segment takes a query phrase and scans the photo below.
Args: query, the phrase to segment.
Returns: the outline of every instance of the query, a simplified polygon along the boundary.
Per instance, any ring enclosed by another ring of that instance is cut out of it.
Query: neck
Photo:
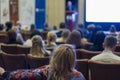
[[[106,47],[105,50],[113,51],[113,49],[108,47]]]

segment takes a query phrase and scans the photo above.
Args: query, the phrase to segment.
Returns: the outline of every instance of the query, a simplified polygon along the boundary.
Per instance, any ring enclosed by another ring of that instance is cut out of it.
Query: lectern
[[[72,10],[67,10],[66,13],[66,22],[69,30],[72,31],[73,29],[73,21],[72,14],[75,12]]]

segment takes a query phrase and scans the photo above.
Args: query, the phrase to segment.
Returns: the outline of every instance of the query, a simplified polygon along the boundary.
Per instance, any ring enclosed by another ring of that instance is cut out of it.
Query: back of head
[[[81,35],[79,31],[75,30],[73,30],[67,40],[66,43],[71,44],[76,46],[76,48],[81,46]]]
[[[111,48],[115,47],[117,43],[117,39],[113,36],[106,36],[104,42],[105,47],[110,48]]]
[[[93,43],[95,44],[93,45],[102,46],[103,41],[104,43],[105,35],[103,31],[98,31],[95,35]]]
[[[6,32],[7,31],[11,29],[13,25],[12,22],[6,22],[5,24],[7,28]]]
[[[48,32],[47,35],[48,44],[50,42],[56,42],[56,41],[57,36],[56,33],[52,32]]]
[[[35,29],[35,25],[33,24],[31,24],[30,28],[30,32],[33,32]]]
[[[42,39],[39,35],[35,35],[34,37],[33,35],[32,42],[32,47],[30,51],[30,53],[33,55],[37,55],[35,56],[39,55],[38,56],[44,55],[42,51],[43,47],[43,44]]]
[[[71,33],[70,30],[66,29],[64,30],[63,31],[61,35],[64,39],[68,38],[68,37],[70,34]]]
[[[14,30],[9,30],[7,33],[9,41],[10,40],[16,40],[17,34]]]
[[[65,29],[66,28],[66,24],[62,22],[59,24],[59,28],[61,29]]]
[[[41,36],[41,32],[37,30],[35,30],[31,33],[30,38],[31,38],[36,35],[37,35]]]
[[[62,44],[64,45],[60,45],[55,51],[51,59],[50,64],[50,79],[48,80],[64,80],[65,75],[69,73],[71,73],[74,68],[76,56],[75,57],[75,53],[73,49],[70,45]]]
[[[0,24],[0,30],[1,32],[4,28],[3,24]]]

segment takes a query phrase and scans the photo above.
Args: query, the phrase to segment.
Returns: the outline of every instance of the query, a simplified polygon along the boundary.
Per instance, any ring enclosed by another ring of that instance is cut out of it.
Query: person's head
[[[93,44],[98,46],[102,46],[103,43],[105,38],[105,35],[103,31],[98,31],[95,35],[93,42]]]
[[[67,4],[67,6],[71,6],[72,5],[72,1],[68,1]]]
[[[51,69],[50,74],[50,79],[48,80],[64,80],[65,75],[69,73],[71,73],[75,66],[76,55],[74,49],[72,48],[73,47],[67,44],[62,44],[64,45],[60,45],[55,51],[50,61],[50,71]]]
[[[73,30],[70,35],[66,41],[66,43],[71,44],[76,46],[76,48],[79,48],[81,45],[81,35],[79,31],[75,30]]]
[[[61,29],[65,29],[66,28],[66,24],[62,22],[59,24],[59,28]]]
[[[32,42],[32,46],[30,52],[30,54],[34,56],[43,57],[44,55],[44,53],[42,51],[44,46],[43,45],[43,41],[41,37],[42,36],[36,35],[34,37],[33,35]]]
[[[0,24],[0,31],[3,31],[4,27],[3,24]]]
[[[8,31],[8,30],[12,29],[13,24],[11,23],[13,22],[6,22],[5,25],[7,27],[6,31]]]
[[[104,48],[107,49],[115,50],[117,43],[117,39],[113,36],[106,36],[103,44]]]
[[[44,25],[44,29],[45,31],[49,31],[50,29],[50,24],[47,22],[45,22]]]
[[[31,24],[30,28],[30,32],[33,32],[35,29],[35,25],[33,24]]]
[[[7,33],[9,41],[10,40],[11,40],[15,41],[17,36],[17,35],[16,31],[13,30],[9,30]]]
[[[115,25],[111,25],[110,30],[110,32],[114,32],[112,33],[116,32],[116,28]]]
[[[30,38],[31,38],[36,35],[37,35],[41,36],[41,32],[37,30],[35,30],[31,33]]]
[[[57,37],[56,33],[52,32],[48,32],[47,35],[47,40],[49,45],[51,42],[56,42]]]
[[[71,30],[66,29],[64,30],[63,31],[61,35],[63,39],[67,39],[71,32],[69,31]]]

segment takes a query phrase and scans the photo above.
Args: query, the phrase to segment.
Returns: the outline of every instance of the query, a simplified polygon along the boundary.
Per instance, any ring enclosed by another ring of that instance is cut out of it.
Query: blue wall
[[[35,7],[37,10],[35,14],[35,20],[36,28],[39,29],[43,29],[44,27],[43,26],[45,22],[46,16],[45,18],[46,14],[45,16],[46,12],[46,0],[36,0],[36,6]]]

